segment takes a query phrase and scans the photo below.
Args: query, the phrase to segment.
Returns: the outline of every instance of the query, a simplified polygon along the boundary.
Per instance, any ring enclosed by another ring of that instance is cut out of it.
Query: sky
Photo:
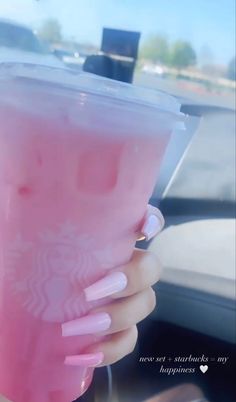
[[[143,42],[148,36],[156,33],[165,34],[170,41],[181,39],[190,41],[197,52],[200,59],[210,57],[215,64],[226,64],[235,54],[235,0],[116,0],[0,0],[0,18],[9,18],[28,25],[37,29],[46,18],[55,18],[61,23],[63,36],[69,39],[73,38],[79,42],[89,42],[99,46],[101,41],[102,31],[103,26],[108,27],[139,31]]]

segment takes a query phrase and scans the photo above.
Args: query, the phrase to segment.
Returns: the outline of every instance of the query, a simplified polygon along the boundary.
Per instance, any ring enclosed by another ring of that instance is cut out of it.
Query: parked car
[[[0,63],[5,62],[16,62],[33,63],[51,66],[56,67],[64,67],[64,64],[49,51],[40,41],[31,29],[23,25],[13,22],[14,21],[0,19]]]
[[[67,66],[67,67],[80,70],[86,58],[86,57],[81,54],[82,53],[67,50],[60,48],[56,48],[53,50],[53,54]]]
[[[148,64],[144,64],[142,68],[142,72],[149,74],[155,74],[153,75],[163,76],[164,74],[164,68],[162,66],[158,65]]]

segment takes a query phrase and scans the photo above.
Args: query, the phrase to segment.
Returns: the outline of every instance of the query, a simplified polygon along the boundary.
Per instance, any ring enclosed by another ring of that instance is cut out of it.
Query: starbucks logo
[[[112,267],[112,253],[110,248],[108,247],[103,250],[97,250],[95,246],[95,242],[93,238],[86,234],[82,235],[78,235],[76,227],[69,222],[60,226],[56,232],[47,230],[39,234],[35,242],[31,242],[26,240],[19,234],[11,245],[7,252],[6,258],[7,268],[7,278],[12,292],[18,303],[32,315],[45,321],[52,322],[60,322],[74,318],[86,314],[88,307],[84,297],[83,289],[89,285],[96,269],[105,270]]]

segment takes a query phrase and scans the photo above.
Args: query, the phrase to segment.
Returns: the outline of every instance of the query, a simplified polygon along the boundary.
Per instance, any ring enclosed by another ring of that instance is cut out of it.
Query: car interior
[[[176,97],[181,102],[181,112],[187,116],[185,131],[176,129],[166,155],[163,165],[150,201],[151,205],[160,208],[165,218],[165,229],[151,241],[138,241],[136,247],[155,253],[161,261],[163,268],[160,280],[154,287],[157,297],[157,305],[151,315],[138,325],[139,337],[134,352],[114,365],[96,370],[92,384],[86,393],[75,402],[147,402],[156,395],[160,397],[152,402],[236,402],[235,376],[236,368],[236,301],[235,220],[235,80],[220,77],[213,75],[217,85],[212,84],[211,76],[204,85],[205,71],[211,67],[210,52],[205,66],[199,74],[191,64],[189,76],[185,77],[187,67],[166,67],[164,62],[146,60],[145,55],[143,64],[138,60],[142,55],[142,34],[135,23],[130,27],[124,15],[124,23],[108,27],[103,24],[96,50],[84,40],[86,50],[78,46],[73,35],[67,35],[64,41],[58,37],[47,44],[34,32],[4,19],[0,20],[0,63],[15,59],[12,55],[8,56],[4,49],[18,47],[17,51],[30,52],[29,63],[42,62],[47,45],[49,65],[70,68],[95,74],[117,80],[166,92]],[[168,391],[185,385],[198,388],[200,396],[193,399],[168,399]],[[111,7],[113,17],[115,13],[114,1],[112,7],[106,3],[107,8]],[[70,55],[70,66],[62,61]],[[78,63],[80,50],[84,59]],[[33,53],[40,54],[40,59],[33,58]],[[150,71],[155,63],[159,70]],[[185,8],[191,8],[191,4],[185,2]],[[223,68],[215,62],[217,71]],[[222,7],[227,8],[227,3],[220,2]],[[34,1],[42,4],[44,0]],[[27,60],[24,53],[22,61]],[[17,62],[21,54],[17,53]]]

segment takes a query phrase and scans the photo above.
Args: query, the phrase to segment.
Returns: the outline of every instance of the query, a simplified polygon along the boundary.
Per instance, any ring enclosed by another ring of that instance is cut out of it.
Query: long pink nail
[[[104,358],[104,354],[101,352],[96,352],[98,353],[90,354],[84,354],[80,355],[66,356],[64,363],[67,365],[75,366],[90,367],[95,367],[99,365],[103,362]]]
[[[161,231],[164,225],[160,218],[159,218],[155,215],[149,215],[141,231],[145,236],[147,241],[148,240],[149,240]]]
[[[88,301],[98,300],[105,297],[106,297],[123,290],[127,285],[127,279],[126,275],[122,272],[113,272],[90,286],[84,290],[87,302]]]
[[[90,314],[88,315],[72,321],[62,324],[62,336],[65,337],[70,336],[81,335],[92,334],[107,330],[110,327],[111,323],[111,317],[106,313],[100,312],[102,313]]]

